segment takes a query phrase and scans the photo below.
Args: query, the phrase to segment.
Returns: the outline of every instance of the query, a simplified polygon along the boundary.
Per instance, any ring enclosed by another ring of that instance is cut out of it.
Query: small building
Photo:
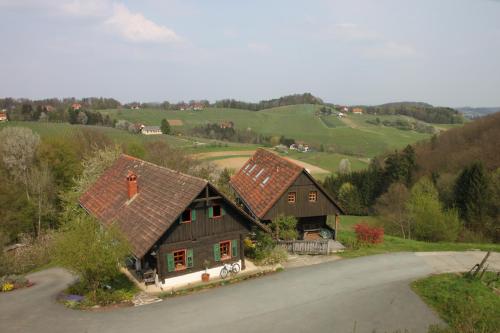
[[[4,108],[1,112],[0,110],[0,122],[4,122],[8,121],[7,114],[7,112]]]
[[[161,135],[162,133],[161,128],[158,126],[147,126],[141,125],[141,133],[145,135]]]
[[[51,105],[46,105],[42,106],[42,108],[43,112],[50,113],[55,111],[55,108]]]
[[[83,106],[79,103],[73,103],[71,106],[72,109],[75,110],[80,110],[82,107]]]
[[[243,240],[253,228],[261,228],[267,231],[269,229],[253,219],[228,199],[206,180],[184,174],[126,155],[121,155],[97,180],[80,199],[80,204],[88,213],[96,218],[106,227],[113,225],[119,229],[130,243],[135,264],[135,270],[148,276],[153,275],[157,286],[163,288],[171,288],[178,285],[201,281],[201,274],[207,269],[211,277],[218,277],[223,264],[237,262],[245,269]]]
[[[303,237],[307,234],[316,233],[326,230],[334,231],[327,224],[327,216],[343,214],[343,211],[335,201],[309,173],[306,169],[272,152],[259,148],[256,152],[232,178],[230,183],[237,196],[238,201],[245,207],[246,211],[257,220],[268,225],[273,219],[281,215],[297,217],[298,222],[297,227],[299,232]]]
[[[203,104],[199,103],[195,103],[191,106],[192,110],[194,110],[196,111],[203,110],[204,106]]]
[[[234,128],[234,123],[231,121],[225,121],[221,122],[219,126],[221,129],[225,129]]]
[[[140,105],[136,104],[135,104],[131,106],[131,109],[134,110],[139,110],[140,109]]]
[[[353,108],[352,111],[353,114],[363,114],[363,110],[360,108]]]

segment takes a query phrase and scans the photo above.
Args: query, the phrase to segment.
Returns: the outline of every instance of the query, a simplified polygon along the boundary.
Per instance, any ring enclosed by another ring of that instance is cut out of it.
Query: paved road
[[[429,324],[440,322],[439,318],[407,286],[412,280],[439,271],[462,270],[482,257],[480,253],[422,255],[410,253],[397,253],[337,261],[308,267],[290,269],[284,272],[192,295],[174,298],[155,304],[106,312],[87,312],[67,309],[55,302],[56,294],[72,281],[71,275],[60,269],[51,269],[33,274],[31,278],[37,283],[34,287],[0,295],[0,332],[33,332],[42,333],[75,332],[249,332],[351,332],[356,325],[356,332],[390,332],[407,329],[411,332],[425,332]],[[493,267],[500,268],[500,254],[495,254]]]

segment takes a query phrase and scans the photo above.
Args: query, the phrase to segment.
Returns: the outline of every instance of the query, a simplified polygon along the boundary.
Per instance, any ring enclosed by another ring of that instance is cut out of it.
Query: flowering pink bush
[[[353,226],[357,237],[358,242],[366,244],[377,244],[383,242],[384,230],[383,228],[369,226],[368,224],[364,223],[360,223]]]

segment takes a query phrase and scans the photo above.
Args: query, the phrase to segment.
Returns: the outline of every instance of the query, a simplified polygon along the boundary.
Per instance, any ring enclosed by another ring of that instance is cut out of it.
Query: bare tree
[[[350,159],[345,158],[341,160],[339,164],[338,171],[341,174],[346,174],[351,172],[351,164],[349,160]]]
[[[405,185],[400,183],[394,183],[389,187],[388,191],[379,197],[375,205],[376,212],[381,217],[383,221],[397,227],[400,231],[403,238],[411,238],[411,231],[410,220],[407,211],[406,204],[410,196],[409,192]]]
[[[29,187],[32,197],[33,201],[36,202],[37,208],[38,221],[36,230],[39,237],[41,233],[41,223],[42,215],[48,214],[54,210],[54,208],[51,203],[54,195],[54,188],[52,176],[49,167],[45,164],[40,167],[32,168],[29,179]]]
[[[29,179],[30,171],[33,166],[37,149],[40,143],[40,136],[32,131],[31,129],[18,127],[8,127],[0,131],[0,153],[2,157],[2,160],[6,168],[12,176],[23,183],[25,187],[27,199],[30,200],[29,189]]]

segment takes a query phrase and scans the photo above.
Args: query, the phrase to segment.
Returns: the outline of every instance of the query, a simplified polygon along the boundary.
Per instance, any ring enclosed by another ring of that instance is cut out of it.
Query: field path
[[[248,159],[251,156],[255,153],[255,150],[241,150],[237,151],[224,151],[204,153],[197,154],[191,155],[196,159],[211,159],[211,163],[215,164],[218,168],[226,168],[230,169],[239,170],[244,164]],[[314,174],[329,174],[329,171],[314,165],[301,161],[287,157],[283,157],[286,159],[306,169],[309,173]]]
[[[205,153],[193,154],[192,156],[197,159],[204,159],[221,157],[232,156],[237,156],[246,155],[250,156],[254,154],[256,150],[235,150],[233,151],[225,151],[209,152]]]

